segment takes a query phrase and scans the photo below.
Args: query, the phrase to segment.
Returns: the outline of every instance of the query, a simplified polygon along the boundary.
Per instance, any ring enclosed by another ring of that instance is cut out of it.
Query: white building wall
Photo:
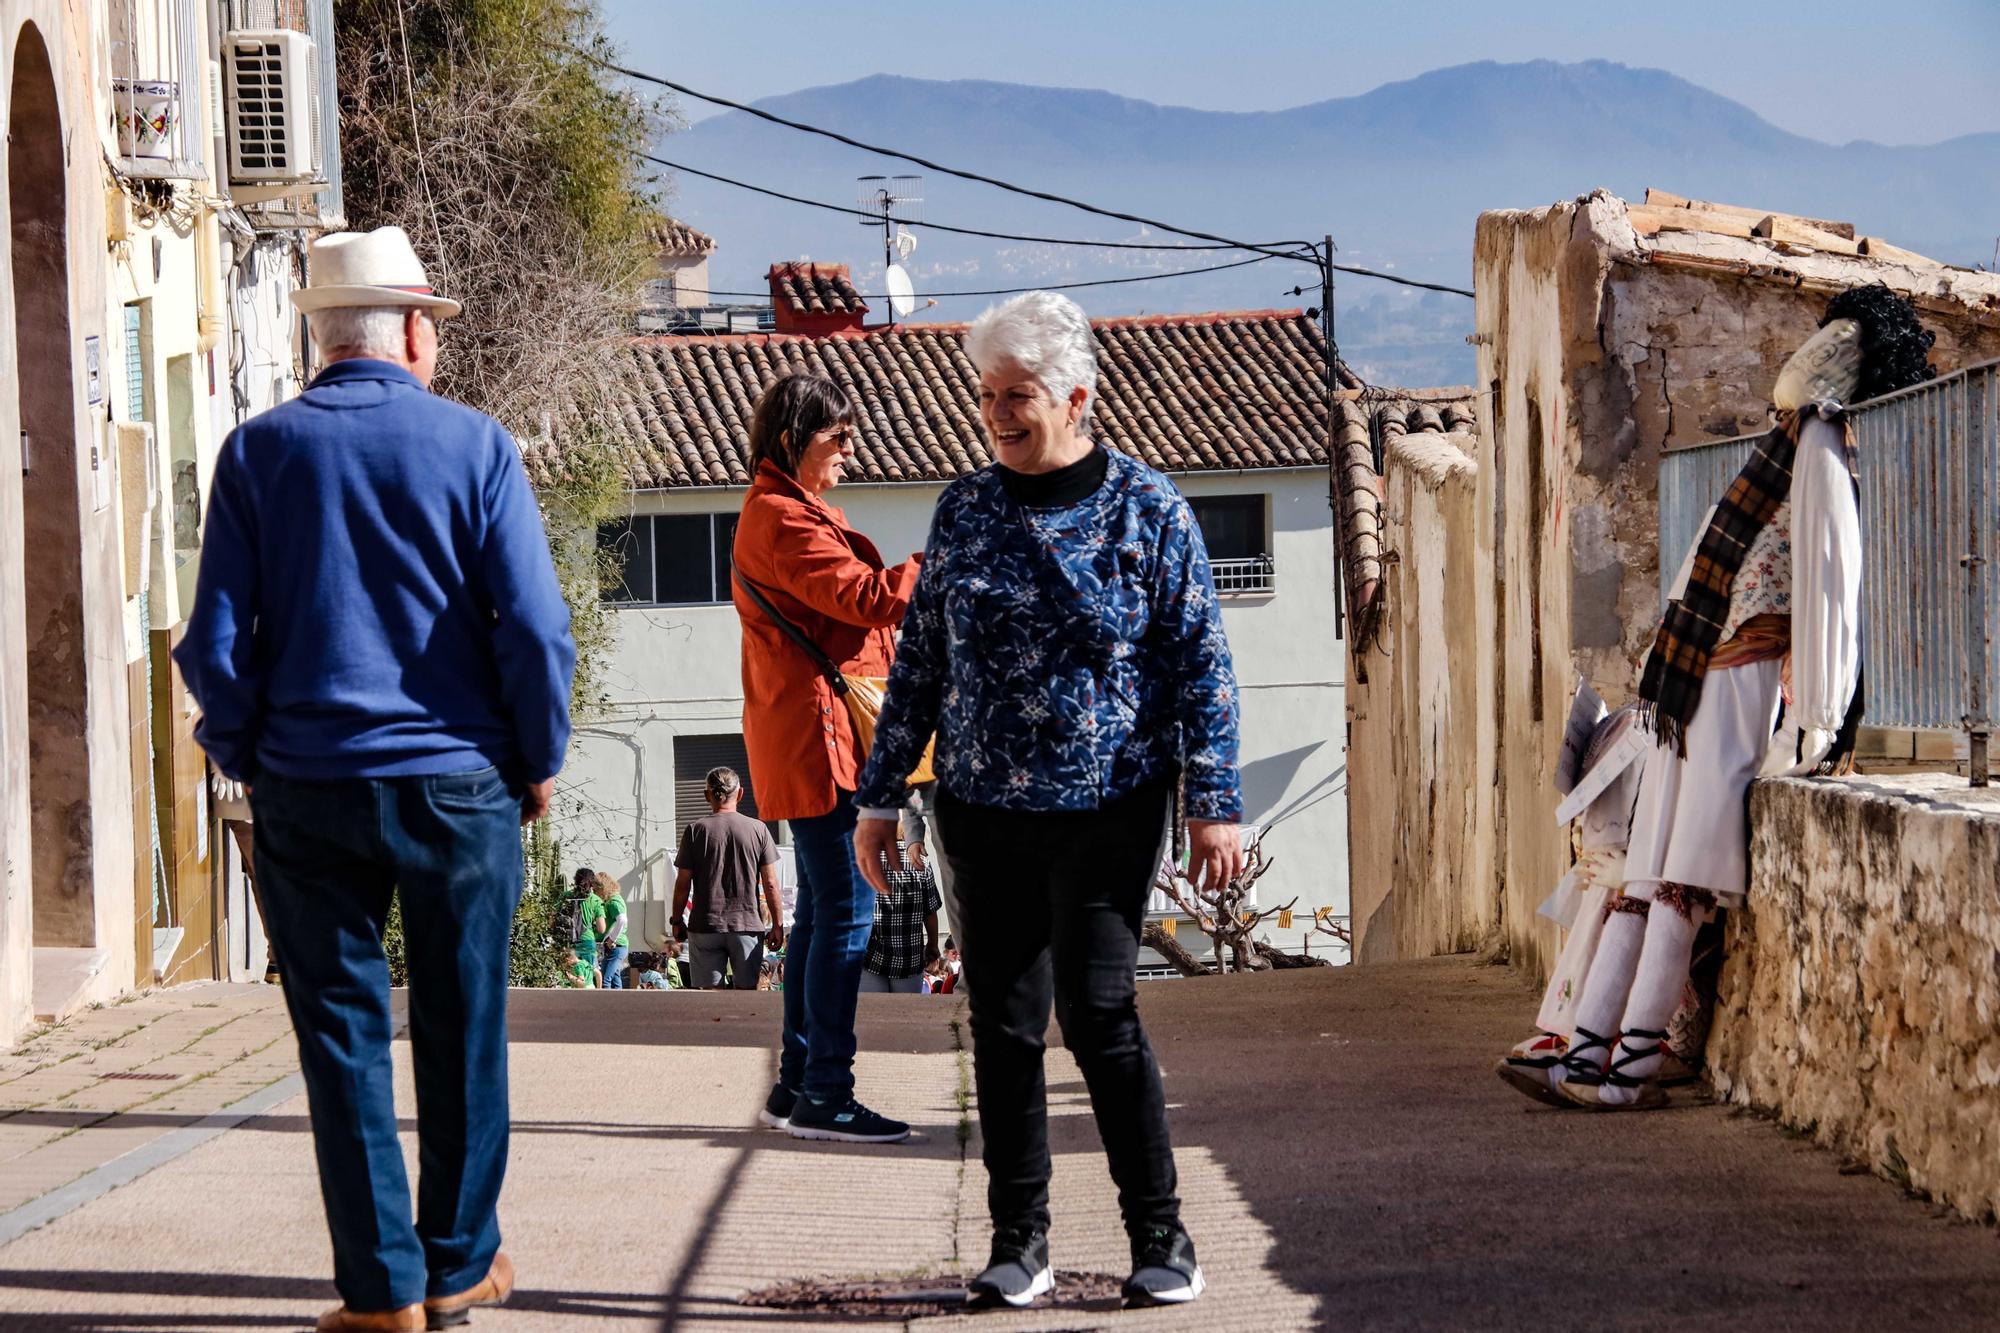
[[[1298,899],[1292,929],[1270,922],[1269,937],[1281,947],[1296,948],[1319,907],[1343,917],[1348,911],[1342,650],[1331,617],[1332,545],[1324,471],[1303,470],[1175,477],[1188,495],[1265,495],[1276,563],[1276,593],[1226,599],[1223,613],[1242,692],[1245,821],[1269,830],[1265,845],[1275,864],[1259,886],[1260,901],[1271,906]],[[613,708],[608,716],[580,728],[559,787],[557,817],[565,862],[611,872],[620,879],[649,943],[663,928],[673,880],[673,747],[676,736],[741,732],[740,630],[733,606],[617,609],[618,642],[605,671]],[[922,547],[940,485],[872,486],[843,485],[831,497],[892,564]],[[634,513],[734,513],[744,492],[716,488],[632,496]],[[1312,951],[1333,943],[1320,934]]]

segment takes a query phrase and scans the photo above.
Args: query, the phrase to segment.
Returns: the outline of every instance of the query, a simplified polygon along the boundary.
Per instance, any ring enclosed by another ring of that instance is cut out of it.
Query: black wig
[[[1935,341],[1935,334],[1922,328],[1915,309],[1908,299],[1880,283],[1846,290],[1833,299],[1820,323],[1822,327],[1836,319],[1854,319],[1861,327],[1861,377],[1854,397],[1858,403],[1932,379],[1936,372],[1928,363],[1928,353]]]

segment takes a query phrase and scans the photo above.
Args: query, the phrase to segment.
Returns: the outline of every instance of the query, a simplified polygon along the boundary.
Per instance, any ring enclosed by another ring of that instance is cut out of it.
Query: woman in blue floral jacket
[[[1124,1296],[1131,1306],[1194,1300],[1205,1284],[1181,1220],[1160,1075],[1136,1013],[1135,967],[1144,908],[1160,865],[1176,786],[1185,791],[1193,876],[1201,883],[1241,873],[1237,690],[1201,535],[1187,503],[1160,473],[1094,443],[1087,432],[1096,373],[1093,333],[1080,308],[1056,294],[1032,293],[985,312],[966,335],[965,350],[979,372],[981,416],[998,465],[959,480],[941,497],[894,663],[872,753],[858,788],[857,860],[872,879],[895,860],[896,808],[934,730],[943,852],[958,883],[979,1108],[995,1236],[990,1267],[970,1284],[977,1302],[1023,1306],[1051,1287],[1044,1037],[1052,1001],[1088,1085],[1135,1262]]]

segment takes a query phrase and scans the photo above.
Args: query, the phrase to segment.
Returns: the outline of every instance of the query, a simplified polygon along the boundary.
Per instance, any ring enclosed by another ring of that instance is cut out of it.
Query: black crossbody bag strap
[[[844,697],[850,688],[837,663],[804,633],[800,627],[777,611],[768,598],[758,586],[739,572],[732,571],[736,581],[771,621],[812,660],[826,679],[837,697]]]

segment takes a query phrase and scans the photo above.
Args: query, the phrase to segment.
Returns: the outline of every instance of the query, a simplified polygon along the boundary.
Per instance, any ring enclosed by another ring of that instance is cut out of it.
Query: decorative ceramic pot
[[[172,156],[172,138],[180,120],[179,86],[171,82],[119,78],[112,81],[112,113],[121,156],[145,158],[167,158]]]

